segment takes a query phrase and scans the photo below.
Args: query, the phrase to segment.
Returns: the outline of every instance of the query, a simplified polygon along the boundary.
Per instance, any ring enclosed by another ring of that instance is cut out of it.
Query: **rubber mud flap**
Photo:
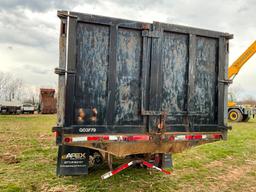
[[[162,168],[169,168],[173,167],[172,156],[172,154],[166,153],[164,155],[163,153],[162,164]]]
[[[57,175],[60,176],[64,176],[83,175],[87,175],[88,173],[88,165],[89,151],[87,148],[81,147],[76,147],[64,145],[60,146],[59,145],[58,151],[57,170]]]

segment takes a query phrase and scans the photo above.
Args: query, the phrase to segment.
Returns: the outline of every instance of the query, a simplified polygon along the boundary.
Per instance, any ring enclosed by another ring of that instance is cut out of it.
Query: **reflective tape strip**
[[[101,176],[102,179],[106,179],[118,173],[134,164],[142,164],[149,168],[152,168],[162,172],[166,174],[170,174],[172,173],[168,171],[158,167],[154,166],[154,165],[143,160],[135,160],[133,161],[132,161],[128,163],[124,164],[120,166],[116,169],[112,171],[110,171]]]
[[[117,141],[118,140],[118,136],[116,136],[110,135],[109,138],[109,140],[113,141]]]
[[[125,163],[127,164],[122,165],[116,169],[112,171],[112,175],[114,175],[125,169],[129,167],[129,163]]]
[[[220,134],[212,134],[212,138],[215,139],[221,139],[222,135]]]
[[[132,161],[128,163],[128,166],[131,166],[133,163],[133,161]]]
[[[175,140],[186,140],[186,136],[184,135],[176,135],[175,138]]]
[[[172,173],[168,171],[158,167],[154,165],[143,160],[142,163],[149,168],[152,168],[157,170],[166,174],[170,174]]]
[[[88,136],[87,139],[89,141],[96,141],[100,140],[100,137],[98,136]]]
[[[129,141],[145,141],[150,139],[151,138],[147,135],[137,135],[133,136],[128,136],[127,139]]]
[[[194,134],[193,139],[197,140],[201,140],[202,139],[202,135],[198,134],[196,135],[195,136]]]
[[[162,169],[158,167],[155,166],[151,167],[159,171],[162,171]]]
[[[106,179],[118,173],[132,165],[133,165],[134,161],[131,161],[131,162],[124,164],[120,166],[116,169],[112,171],[110,171],[101,176],[102,179]]]
[[[102,179],[106,179],[112,176],[113,175],[112,172],[108,172],[101,176]]]
[[[77,137],[73,137],[72,140],[74,142],[90,141],[94,141],[105,140],[113,140],[111,141],[116,140],[118,140],[118,137],[116,136],[111,136],[105,135],[107,136],[89,136]]]
[[[168,140],[182,141],[187,140],[200,140],[215,139],[221,139],[222,137],[222,135],[220,134],[213,134],[205,135],[207,134],[201,135],[202,134],[197,134],[195,135],[176,135],[173,137],[174,136],[170,136]]]
[[[192,135],[186,135],[185,138],[187,140],[193,140],[194,138],[194,136]]]
[[[87,137],[73,137],[72,140],[74,142],[78,142],[87,141]]]
[[[202,135],[202,139],[207,139],[207,135]]]
[[[131,136],[127,135],[123,136],[117,135],[103,135],[99,136],[90,136],[72,137],[68,137],[64,138],[64,142],[70,143],[73,142],[95,141],[102,141],[100,140],[109,141],[148,141],[152,138],[148,135],[135,135]],[[212,134],[199,134],[189,135],[185,134],[177,135],[169,135],[163,136],[163,139],[166,139],[170,141],[181,141],[200,140],[217,139],[221,139],[222,137],[222,135],[218,133],[214,133]]]

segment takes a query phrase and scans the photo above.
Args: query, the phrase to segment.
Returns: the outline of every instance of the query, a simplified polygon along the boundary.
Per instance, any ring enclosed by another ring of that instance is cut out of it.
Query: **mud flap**
[[[173,167],[172,156],[172,154],[165,153],[164,155],[163,153],[162,164],[162,168],[169,168]]]
[[[82,175],[87,175],[88,173],[88,167],[89,151],[87,148],[81,147],[76,147],[64,145],[60,146],[59,146],[58,150],[57,169],[57,175],[59,176],[63,176]]]

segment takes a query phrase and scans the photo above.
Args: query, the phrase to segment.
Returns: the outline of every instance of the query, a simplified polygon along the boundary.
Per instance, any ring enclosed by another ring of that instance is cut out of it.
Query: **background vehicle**
[[[56,98],[54,97],[55,93],[55,91],[54,89],[50,89],[42,88],[40,89],[39,104],[39,112],[43,114],[51,114],[56,113]]]
[[[80,175],[88,173],[88,165],[97,166],[106,159],[112,169],[113,156],[135,158],[152,159],[155,164],[160,167],[166,163],[165,154],[180,152],[190,147],[227,138],[227,86],[224,82],[228,66],[227,60],[228,54],[228,42],[232,35],[224,33],[158,22],[148,23],[64,11],[60,11],[57,15],[61,18],[60,48],[60,60],[59,67],[55,71],[59,76],[58,103],[58,125],[52,129],[56,134],[56,141],[59,146],[57,169],[57,175]]]
[[[243,105],[237,105],[237,104],[234,100],[232,95],[230,92],[229,96],[228,107],[228,114],[229,120],[239,122],[244,121],[242,122],[247,122],[250,118],[250,117],[255,115],[255,110],[251,108],[249,108]],[[228,68],[228,78],[229,80],[233,80],[240,70],[249,59],[255,54],[256,50],[256,41],[254,41],[240,57]]]
[[[21,112],[21,106],[22,104],[20,102],[16,101],[0,101],[0,114],[20,114]]]
[[[35,109],[34,105],[29,103],[26,103],[22,105],[21,109],[22,113],[28,113],[33,114],[35,110]]]

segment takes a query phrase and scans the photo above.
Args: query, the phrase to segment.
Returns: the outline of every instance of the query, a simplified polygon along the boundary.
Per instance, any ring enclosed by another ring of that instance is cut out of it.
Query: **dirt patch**
[[[224,163],[221,161],[213,161],[211,162],[204,167],[209,168],[213,168],[218,167],[222,167]]]
[[[54,136],[53,135],[45,134],[41,134],[38,136],[38,140],[43,142],[44,141],[49,141],[53,140]]]
[[[229,172],[227,174],[221,175],[217,178],[220,180],[226,182],[224,183],[234,182],[238,180],[251,170],[251,168],[252,167],[248,166],[243,165],[242,167],[233,167],[229,168]]]
[[[231,166],[226,168],[227,172],[222,174],[217,177],[214,177],[214,179],[217,183],[217,186],[215,182],[211,184],[210,185],[212,190],[210,191],[225,191],[230,189],[231,186],[243,178],[246,177],[247,173],[251,171],[253,167],[249,164],[245,164],[239,167],[237,167]]]
[[[17,155],[9,154],[11,153],[6,153],[2,155],[0,155],[0,160],[4,162],[4,163],[11,164],[15,164],[20,162],[19,158],[18,160],[16,156]]]
[[[55,160],[51,158],[47,159],[37,159],[37,161],[38,163],[47,164],[55,162]]]
[[[72,185],[60,186],[51,187],[47,184],[46,184],[42,186],[40,191],[43,192],[64,192],[69,191],[76,192],[78,191],[78,187],[76,185]]]
[[[243,186],[246,187],[246,191],[252,192],[256,192],[255,191],[256,186],[252,185],[253,182],[246,183],[242,183],[244,179],[248,181],[256,178],[253,176],[247,175],[254,170],[255,170],[256,161],[254,160],[245,160],[244,164],[240,166],[235,166],[225,160],[226,161],[213,161],[204,166],[208,171],[209,169],[209,176],[206,176],[204,182],[202,182],[194,181],[194,184],[197,188],[191,187],[191,183],[189,182],[180,186],[179,191],[209,191],[213,192],[226,191],[237,191],[237,189],[240,182],[242,186],[243,185],[249,185],[247,186]],[[187,168],[182,170],[177,170],[172,173],[172,176],[177,177],[175,176],[182,175],[184,172],[189,173],[194,173],[198,170],[191,168]],[[215,170],[215,172],[216,173],[210,174],[211,170]],[[217,172],[216,171],[219,170],[219,173]]]

